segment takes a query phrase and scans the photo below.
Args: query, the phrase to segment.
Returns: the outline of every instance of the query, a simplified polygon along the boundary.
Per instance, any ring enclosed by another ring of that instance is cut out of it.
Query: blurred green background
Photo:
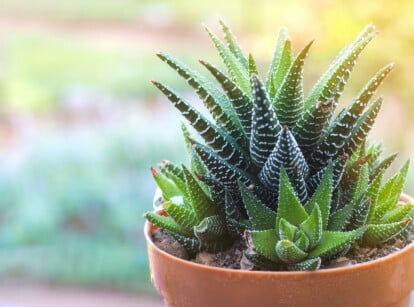
[[[148,169],[163,159],[185,161],[185,150],[179,131],[180,120],[172,106],[151,86],[150,79],[156,79],[168,83],[197,101],[182,81],[153,54],[160,50],[173,54],[200,70],[197,60],[202,57],[218,63],[218,58],[203,28],[203,23],[217,31],[219,16],[232,27],[244,49],[255,54],[264,73],[272,53],[278,28],[288,26],[296,52],[311,39],[316,39],[306,65],[305,85],[307,90],[329,64],[339,50],[368,22],[374,22],[381,33],[364,52],[344,94],[344,103],[381,67],[390,62],[396,62],[396,69],[380,90],[386,101],[372,134],[373,140],[383,140],[388,152],[399,151],[400,155],[395,167],[413,155],[414,127],[411,117],[414,113],[414,55],[414,2],[410,0],[388,1],[329,1],[325,0],[277,1],[256,0],[234,1],[211,1],[83,0],[66,1],[38,0],[2,0],[0,8],[0,233],[0,271],[3,277],[56,283],[73,286],[89,285],[151,292],[143,234],[143,211],[150,210],[155,187]],[[414,195],[414,167],[405,190]]]

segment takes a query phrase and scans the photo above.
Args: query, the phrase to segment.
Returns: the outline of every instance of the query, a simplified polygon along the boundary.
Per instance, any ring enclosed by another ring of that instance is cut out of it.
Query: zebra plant
[[[398,198],[406,173],[406,167],[381,188],[380,184],[383,174],[396,156],[380,159],[381,150],[378,146],[366,147],[366,140],[382,104],[382,98],[372,99],[377,89],[394,67],[390,63],[377,72],[341,112],[335,112],[341,95],[360,54],[376,34],[373,24],[367,25],[354,40],[342,50],[305,97],[303,87],[304,64],[312,43],[308,44],[294,57],[287,29],[281,29],[266,78],[262,79],[253,56],[244,54],[232,32],[224,23],[220,21],[224,34],[225,43],[207,28],[208,33],[224,63],[225,71],[206,61],[199,61],[211,74],[209,79],[169,55],[160,52],[157,56],[179,74],[195,91],[211,115],[205,116],[171,88],[157,81],[152,81],[188,122],[192,129],[183,128],[191,159],[191,169],[175,166],[173,172],[162,166],[160,174],[152,172],[164,196],[164,208],[169,216],[164,218],[148,212],[147,218],[156,225],[167,230],[193,253],[199,250],[220,250],[241,237],[246,237],[249,248],[245,255],[259,266],[293,269],[316,269],[325,260],[343,253],[357,240],[362,244],[374,245],[394,237],[411,222],[411,205],[397,207]],[[401,223],[387,236],[377,236],[393,223]],[[207,234],[200,236],[200,229]]]
[[[269,269],[306,270],[315,270],[319,268],[322,262],[348,249],[352,243],[363,235],[367,227],[363,225],[351,231],[334,231],[327,229],[330,222],[330,207],[333,188],[333,176],[332,165],[329,165],[318,188],[306,206],[303,207],[294,190],[285,171],[281,171],[279,202],[277,213],[270,210],[246,188],[241,187],[243,198],[254,231],[246,231],[246,239],[250,249],[245,253],[246,257],[259,267]]]
[[[163,216],[153,212],[147,212],[145,216],[150,222],[166,230],[180,243],[184,246],[191,257],[198,251],[203,250],[214,252],[228,247],[232,240],[226,229],[224,214],[221,212],[224,210],[217,205],[193,174],[184,166],[181,167],[165,160],[160,166],[161,172],[158,172],[155,168],[151,168],[152,174],[159,187],[162,192],[162,207],[169,216]]]

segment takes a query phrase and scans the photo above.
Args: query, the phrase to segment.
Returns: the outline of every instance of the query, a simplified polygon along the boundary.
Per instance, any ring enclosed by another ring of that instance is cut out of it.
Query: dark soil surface
[[[204,252],[198,253],[194,259],[190,259],[184,248],[173,238],[166,232],[158,229],[154,231],[152,238],[154,242],[158,247],[166,252],[182,259],[189,260],[198,263],[218,267],[233,269],[237,269],[252,270],[253,268],[243,256],[243,253],[246,247],[239,242],[237,242],[227,250],[215,254]],[[402,249],[410,243],[414,241],[414,234],[410,234],[407,240],[396,239],[388,244],[371,248],[359,247],[349,251],[346,255],[333,260],[329,265],[326,265],[322,268],[332,268],[348,266],[374,260],[389,255]]]

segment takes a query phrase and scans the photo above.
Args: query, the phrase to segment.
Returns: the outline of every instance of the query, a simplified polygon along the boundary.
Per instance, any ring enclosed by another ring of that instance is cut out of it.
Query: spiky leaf
[[[302,80],[304,63],[310,47],[313,42],[311,42],[299,53],[287,72],[278,90],[275,98],[273,102],[278,119],[281,124],[293,128],[296,123],[300,118],[304,107],[303,94],[303,84]]]
[[[240,191],[243,198],[243,202],[245,206],[249,219],[252,224],[254,230],[264,230],[269,229],[274,227],[276,220],[276,213],[271,210],[266,206],[252,194],[252,192],[247,189],[244,184],[240,183],[239,186]]]
[[[251,75],[251,82],[253,91],[254,109],[253,107],[252,124],[250,146],[250,154],[253,162],[259,167],[263,166],[273,149],[277,140],[277,135],[280,130],[280,126],[270,104],[269,99],[265,87],[256,75]]]
[[[276,252],[279,258],[284,262],[290,264],[299,262],[307,257],[307,253],[303,251],[299,248],[292,242],[288,240],[281,240],[277,242],[276,247]]]
[[[346,248],[350,244],[352,243],[364,234],[365,228],[364,227],[348,232],[335,232],[327,231],[323,232],[322,237],[318,246],[309,253],[308,257],[311,258],[322,257],[320,258],[325,259],[331,256],[336,254]]]

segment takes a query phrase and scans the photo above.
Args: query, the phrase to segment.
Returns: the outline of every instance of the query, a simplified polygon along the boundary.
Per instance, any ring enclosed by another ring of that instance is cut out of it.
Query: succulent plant
[[[204,250],[213,252],[227,248],[232,241],[230,236],[227,231],[223,209],[213,202],[209,194],[197,180],[195,176],[184,166],[180,167],[168,161],[165,161],[160,165],[161,173],[154,168],[151,168],[153,176],[161,190],[163,200],[162,207],[169,216],[163,216],[153,212],[148,212],[144,215],[150,222],[168,231],[178,242],[182,244],[190,255],[194,255],[197,251]]]
[[[245,255],[259,267],[300,270],[318,269],[321,262],[344,253],[354,244],[377,245],[401,234],[412,224],[413,204],[397,206],[407,171],[408,163],[393,177],[381,186],[384,172],[394,160],[394,155],[381,160],[381,146],[366,146],[367,136],[374,123],[382,103],[382,97],[370,102],[377,89],[393,68],[392,63],[379,70],[348,105],[336,116],[335,110],[358,56],[376,34],[373,24],[366,26],[353,42],[343,49],[305,97],[303,89],[303,77],[304,63],[312,43],[308,44],[294,57],[286,29],[280,30],[275,50],[265,81],[261,78],[253,55],[245,56],[229,28],[221,21],[225,44],[211,30],[207,31],[226,67],[226,72],[204,60],[199,61],[211,74],[215,81],[204,77],[169,55],[160,52],[158,56],[187,81],[201,99],[211,116],[206,116],[166,85],[153,80],[155,85],[179,111],[192,127],[191,132],[184,124],[183,131],[191,157],[191,167],[177,166],[169,162],[160,166],[161,172],[152,169],[154,177],[163,193],[163,207],[169,216],[160,216],[153,213],[146,213],[147,220],[167,230],[192,253],[202,250],[215,251],[228,247],[233,241],[244,237],[249,248]]]

